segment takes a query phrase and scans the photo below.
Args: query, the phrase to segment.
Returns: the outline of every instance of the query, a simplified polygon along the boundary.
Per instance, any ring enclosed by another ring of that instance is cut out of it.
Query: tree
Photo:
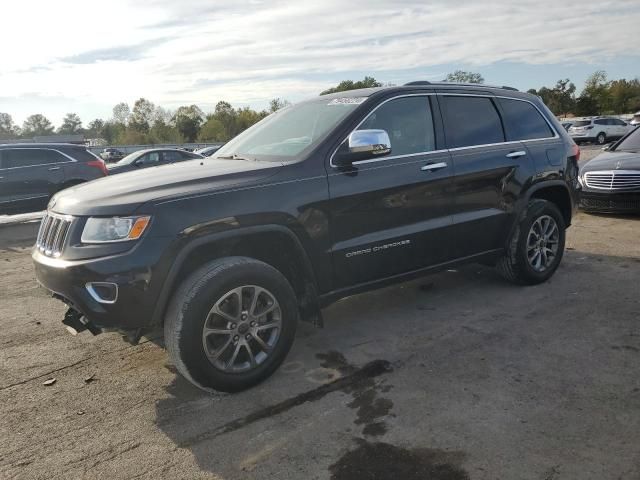
[[[118,123],[125,125],[127,124],[129,117],[131,113],[128,104],[122,101],[113,107],[113,119]]]
[[[201,123],[202,124],[204,115],[201,109],[196,105],[192,105],[188,106],[182,106],[177,109],[173,117],[172,122],[178,131],[187,142],[194,142],[198,135]]]
[[[113,121],[109,121],[104,124],[102,131],[102,136],[109,144],[113,144],[117,142],[119,138],[123,135],[126,128],[124,124],[119,122]]]
[[[484,83],[484,79],[481,74],[477,73],[460,70],[457,70],[448,74],[444,81],[450,82],[465,83]]]
[[[372,77],[365,76],[363,80],[355,82],[351,80],[346,80],[342,81],[335,87],[322,91],[319,95],[324,95],[334,93],[351,90],[364,88],[381,87],[382,83],[377,81]]]
[[[12,118],[10,114],[0,112],[0,139],[11,139],[16,137],[20,135],[19,129],[14,123]]]
[[[103,136],[103,130],[106,123],[101,119],[96,119],[88,123],[86,134],[89,138],[99,138]]]
[[[291,105],[291,103],[287,100],[285,99],[275,98],[270,101],[269,106],[269,113],[273,113],[281,109]]]
[[[50,121],[42,114],[35,114],[30,116],[24,121],[22,130],[23,132],[23,136],[28,137],[50,135],[54,132],[54,128]]]
[[[219,142],[227,140],[227,135],[223,124],[219,120],[212,116],[209,116],[206,121],[202,126],[199,133],[198,138],[199,142]]]
[[[581,105],[585,106],[589,105],[592,112],[585,115],[600,115],[608,112],[612,110],[612,104],[610,90],[610,82],[607,81],[607,76],[606,72],[602,70],[598,70],[588,77],[585,82],[585,86],[580,96],[582,98]]]
[[[60,126],[57,133],[64,134],[77,134],[82,127],[82,122],[80,118],[77,114],[73,113],[69,113],[65,115],[61,126]]]
[[[153,122],[156,109],[155,104],[144,98],[140,98],[135,103],[131,114],[129,117],[129,127],[139,132],[148,133]]]

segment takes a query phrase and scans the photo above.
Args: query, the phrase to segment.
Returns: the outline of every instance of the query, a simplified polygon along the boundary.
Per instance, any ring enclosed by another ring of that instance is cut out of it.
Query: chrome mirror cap
[[[362,155],[379,156],[386,155],[391,152],[391,144],[389,136],[385,130],[379,129],[370,129],[366,130],[357,130],[351,133],[348,138],[348,147],[349,153]]]

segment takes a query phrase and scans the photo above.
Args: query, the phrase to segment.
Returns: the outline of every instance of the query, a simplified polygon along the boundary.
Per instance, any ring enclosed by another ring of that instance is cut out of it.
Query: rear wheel
[[[604,132],[600,132],[597,136],[596,138],[596,142],[598,145],[602,145],[606,143],[606,135]]]
[[[172,300],[165,319],[165,343],[169,354],[179,372],[193,384],[204,390],[239,391],[250,387],[269,377],[281,365],[293,342],[298,316],[296,297],[289,283],[281,273],[265,263],[244,257],[230,257],[211,262],[195,272],[185,280]]]
[[[552,276],[559,265],[563,255],[565,242],[565,220],[556,205],[548,201],[540,199],[530,201],[511,237],[507,251],[497,264],[498,271],[507,279],[514,282],[524,284],[536,284],[546,281]]]

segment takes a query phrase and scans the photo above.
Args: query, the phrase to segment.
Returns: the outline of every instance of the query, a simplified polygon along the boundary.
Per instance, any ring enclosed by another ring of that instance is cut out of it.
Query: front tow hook
[[[91,323],[83,314],[72,308],[69,308],[65,314],[65,316],[62,322],[66,327],[66,328],[72,335],[76,335],[84,330],[88,330],[94,335],[102,334],[102,330]]]

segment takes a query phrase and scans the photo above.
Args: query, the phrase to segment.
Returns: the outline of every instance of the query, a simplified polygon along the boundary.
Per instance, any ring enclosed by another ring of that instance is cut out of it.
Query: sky
[[[3,0],[0,29],[4,45],[0,51],[0,112],[10,113],[18,125],[32,113],[43,113],[57,126],[68,111],[78,113],[85,124],[95,118],[110,119],[114,104],[125,101],[131,105],[142,96],[170,110],[186,104],[197,104],[207,113],[222,99],[237,107],[265,108],[271,98],[279,97],[293,102],[315,95],[345,79],[360,79],[368,74],[385,83],[401,84],[414,80],[440,80],[457,68],[481,73],[487,83],[513,86],[522,90],[554,85],[559,78],[570,78],[580,90],[588,74],[602,68],[611,79],[640,77],[640,52],[637,47],[637,27],[640,23],[640,0],[589,1],[559,0],[428,1],[330,0],[259,1],[229,0]]]

